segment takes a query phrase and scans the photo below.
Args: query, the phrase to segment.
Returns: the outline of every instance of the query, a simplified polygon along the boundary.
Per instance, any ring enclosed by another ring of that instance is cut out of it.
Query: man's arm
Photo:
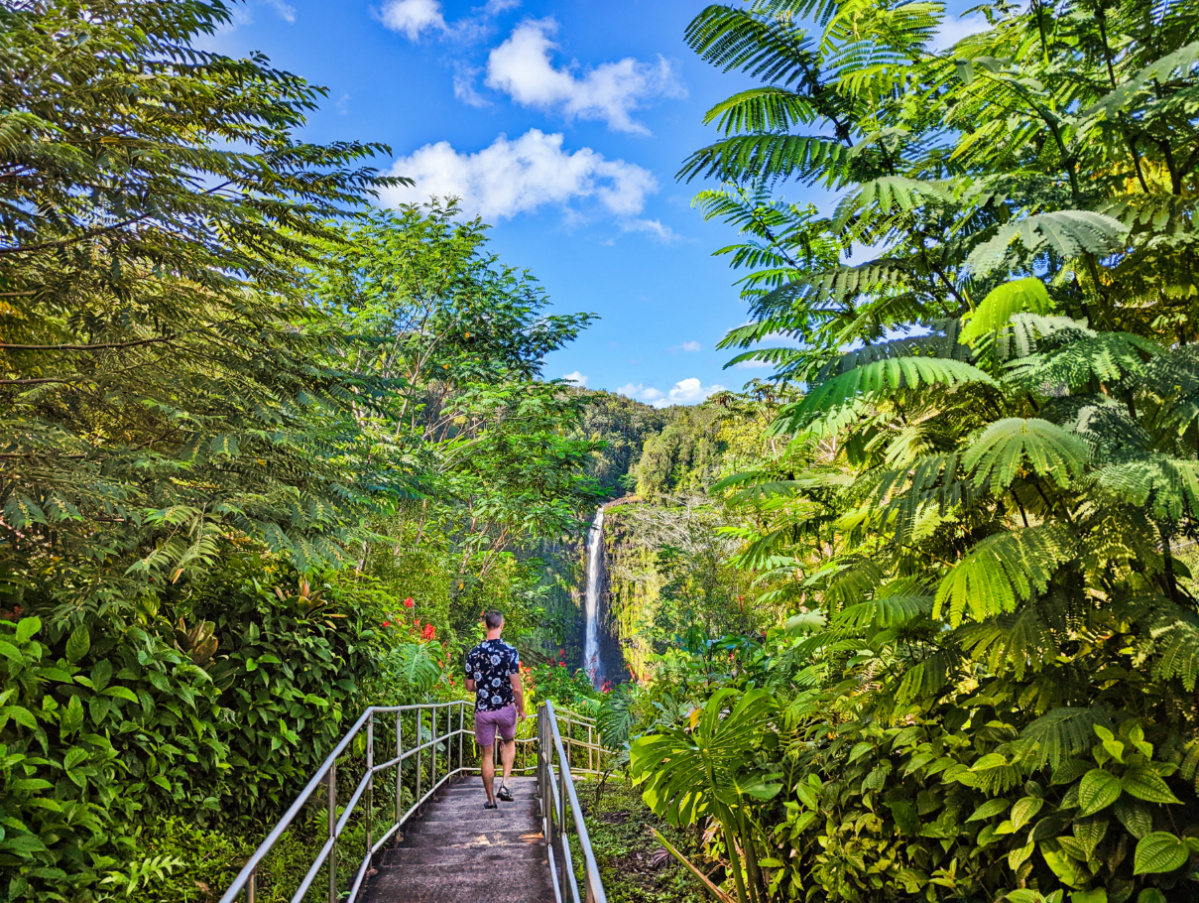
[[[466,690],[469,692],[474,693],[478,690],[475,682],[473,678],[466,678],[465,683]]]
[[[523,692],[523,687],[520,674],[516,673],[510,676],[518,720],[525,718],[525,708]]]

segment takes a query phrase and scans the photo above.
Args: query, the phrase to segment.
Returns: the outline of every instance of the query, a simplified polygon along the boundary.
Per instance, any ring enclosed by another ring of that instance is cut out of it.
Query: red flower
[[[390,627],[390,620],[386,620],[382,622],[382,626],[385,627]]]
[[[565,666],[566,668],[566,664],[564,661],[560,661],[562,662],[559,662],[559,666],[564,668]]]
[[[412,608],[414,605],[413,598],[409,597],[404,600],[403,605],[407,608]]]
[[[427,623],[422,633],[422,638],[426,640],[432,640],[435,633],[435,626],[431,623]]]

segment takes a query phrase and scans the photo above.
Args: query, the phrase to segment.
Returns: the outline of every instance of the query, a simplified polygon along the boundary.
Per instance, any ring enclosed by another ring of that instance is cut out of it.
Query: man
[[[506,783],[511,774],[515,756],[515,735],[517,722],[525,717],[523,690],[519,670],[520,666],[518,650],[500,639],[504,624],[503,614],[493,610],[485,613],[486,639],[468,652],[465,662],[466,688],[476,694],[474,726],[476,741],[482,752],[482,778],[487,798],[484,809],[498,809],[497,799],[510,803],[513,799]],[[493,791],[495,773],[493,749],[497,730],[502,741],[501,752],[503,775],[498,790]]]

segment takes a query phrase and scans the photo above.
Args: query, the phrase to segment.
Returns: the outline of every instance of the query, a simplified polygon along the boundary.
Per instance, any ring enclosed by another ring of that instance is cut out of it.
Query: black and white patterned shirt
[[[486,640],[468,652],[465,661],[465,677],[476,682],[476,711],[497,711],[513,703],[514,699],[511,676],[519,672],[520,661],[518,652],[514,647],[498,639]]]

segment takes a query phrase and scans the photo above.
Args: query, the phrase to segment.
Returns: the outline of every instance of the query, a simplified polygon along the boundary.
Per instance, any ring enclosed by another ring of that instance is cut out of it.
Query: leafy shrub
[[[5,687],[0,696],[0,866],[13,875],[6,890],[12,899],[37,886],[40,900],[87,900],[106,872],[116,865],[120,854],[111,846],[113,824],[133,822],[142,810],[160,807],[216,811],[220,769],[226,749],[216,724],[216,690],[207,674],[182,653],[153,634],[134,627],[120,638],[104,637],[93,646],[86,627],[75,628],[57,654],[40,638],[43,623],[37,617],[0,622],[0,651]]]

